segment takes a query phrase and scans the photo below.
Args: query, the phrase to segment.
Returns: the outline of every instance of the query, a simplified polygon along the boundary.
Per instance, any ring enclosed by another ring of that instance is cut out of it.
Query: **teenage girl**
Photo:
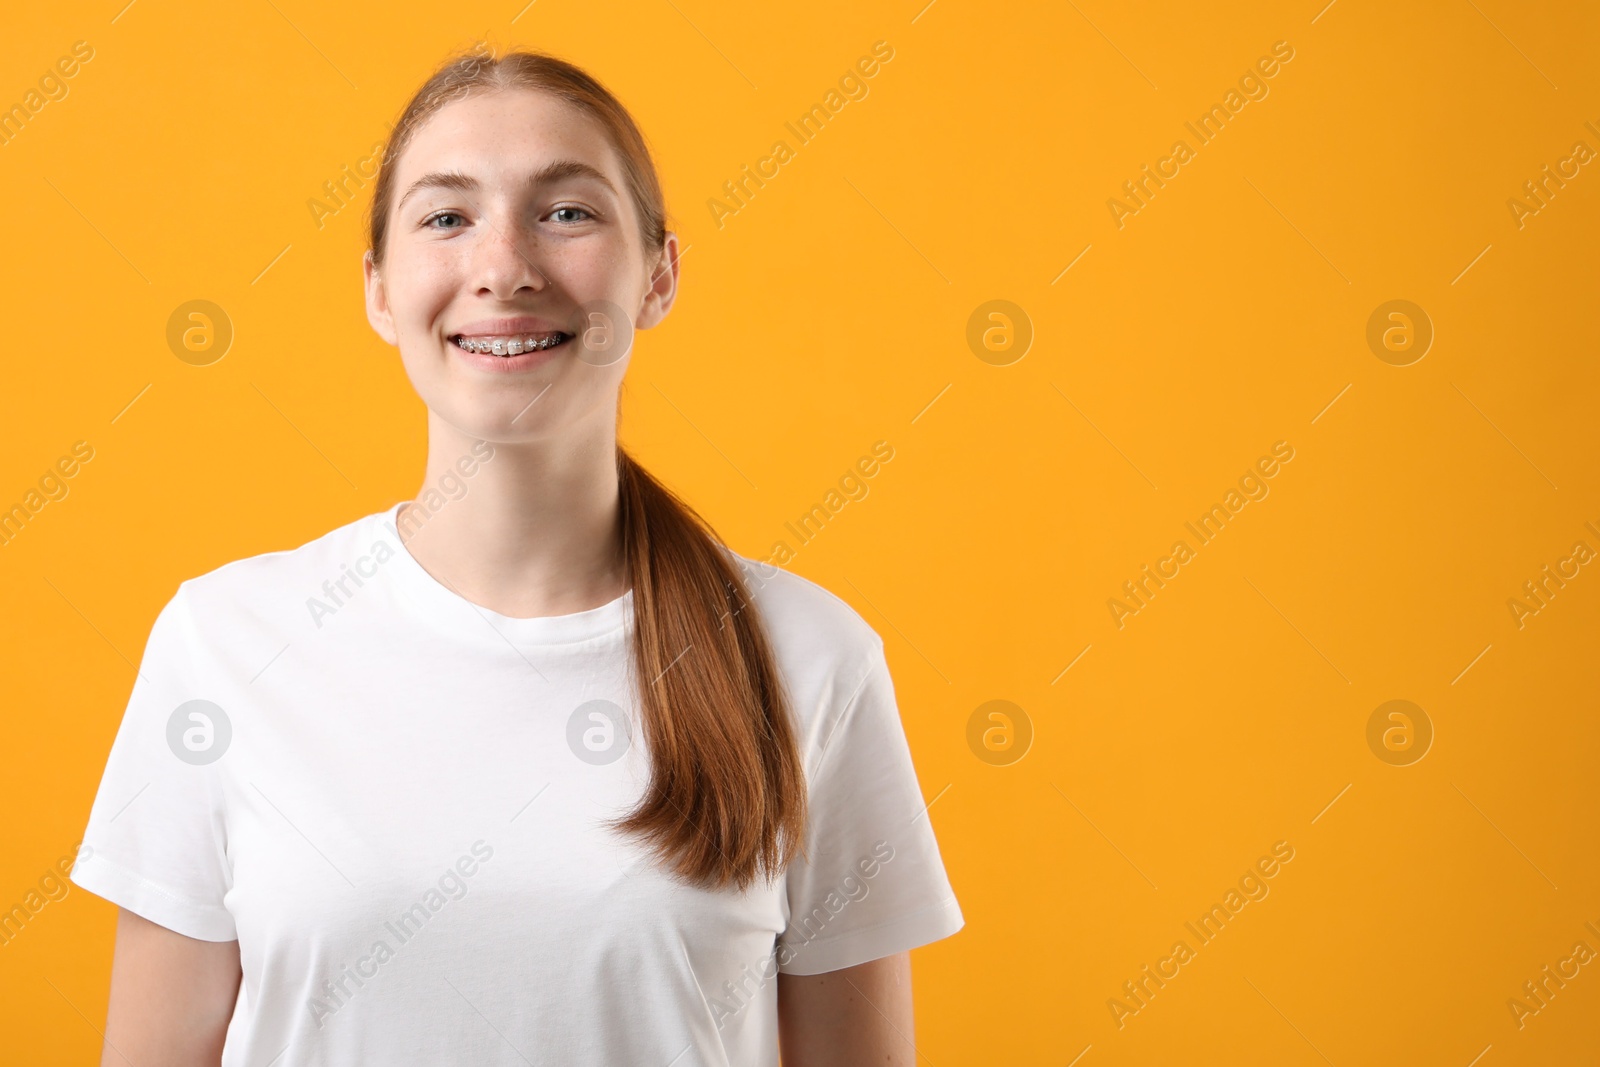
[[[368,320],[398,355],[427,412],[429,455],[420,493],[292,549],[244,558],[182,583],[156,620],[89,819],[73,881],[120,906],[103,1064],[171,1067],[450,1064],[573,1067],[778,1067],[913,1064],[909,951],[963,926],[918,787],[879,636],[846,603],[809,581],[738,555],[617,444],[618,399],[635,332],[661,323],[677,295],[678,249],[646,142],[619,101],[584,71],[546,54],[454,58],[421,87],[394,127],[376,180],[364,266]],[[312,346],[304,359],[349,359],[337,346]]]

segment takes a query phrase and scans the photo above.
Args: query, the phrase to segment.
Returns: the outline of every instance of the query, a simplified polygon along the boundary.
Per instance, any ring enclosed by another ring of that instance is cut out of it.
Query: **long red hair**
[[[639,806],[610,825],[645,841],[667,868],[687,881],[711,888],[746,887],[759,875],[775,878],[803,845],[806,811],[804,774],[790,708],[770,645],[742,574],[715,532],[697,513],[617,446],[621,544],[633,598],[634,624],[630,662],[652,774]],[[369,214],[369,243],[375,265],[382,266],[398,159],[416,130],[443,105],[471,94],[517,89],[547,92],[582,110],[597,123],[619,155],[647,252],[659,257],[667,232],[663,193],[647,145],[627,110],[595,79],[567,61],[542,53],[515,50],[497,58],[479,48],[448,60],[420,87],[389,134]]]

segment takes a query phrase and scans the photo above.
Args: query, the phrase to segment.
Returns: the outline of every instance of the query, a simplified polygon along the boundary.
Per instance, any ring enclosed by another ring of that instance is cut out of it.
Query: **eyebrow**
[[[561,159],[550,162],[531,175],[527,184],[535,187],[577,177],[590,179],[602,184],[614,197],[619,195],[614,185],[601,171],[589,164],[576,159]],[[397,205],[397,214],[412,195],[424,190],[440,188],[471,192],[480,188],[480,182],[472,176],[454,170],[424,174],[410,186]]]

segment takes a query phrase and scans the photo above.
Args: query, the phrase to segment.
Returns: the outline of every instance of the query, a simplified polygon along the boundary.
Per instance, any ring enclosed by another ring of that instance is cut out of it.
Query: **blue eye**
[[[431,216],[424,220],[423,225],[432,228],[431,224],[439,219],[450,217],[461,219],[460,215],[451,211],[443,211]],[[448,228],[459,228],[457,227],[445,227]]]
[[[576,212],[588,218],[594,217],[590,213],[583,209],[575,207],[568,206],[555,209],[552,215],[564,212]],[[571,220],[575,222],[584,220]]]

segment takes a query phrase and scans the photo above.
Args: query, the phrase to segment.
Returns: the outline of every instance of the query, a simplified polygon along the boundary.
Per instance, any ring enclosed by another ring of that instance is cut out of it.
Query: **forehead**
[[[459,169],[489,182],[502,173],[509,178],[531,170],[552,159],[576,159],[598,168],[621,189],[620,165],[599,124],[578,108],[548,93],[523,88],[474,94],[445,104],[418,128],[400,157],[395,184],[402,193],[417,176],[445,167]]]

